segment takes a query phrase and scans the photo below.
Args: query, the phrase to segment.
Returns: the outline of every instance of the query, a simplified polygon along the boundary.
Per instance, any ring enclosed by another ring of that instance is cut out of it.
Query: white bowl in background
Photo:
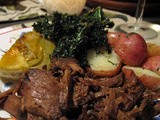
[[[86,0],[38,0],[42,5],[43,3],[43,5],[48,12],[51,13],[57,11],[62,13],[66,13],[74,15],[73,14],[79,15],[82,11],[84,8],[86,4]]]

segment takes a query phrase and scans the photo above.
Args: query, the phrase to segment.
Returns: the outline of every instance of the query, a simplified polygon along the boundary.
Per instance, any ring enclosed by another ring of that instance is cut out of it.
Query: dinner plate
[[[0,34],[0,59],[6,51],[14,44],[16,40],[22,36],[23,34],[33,30],[33,28],[31,27],[27,28],[18,29],[14,30]],[[7,90],[13,85],[13,81],[8,81],[0,79],[0,92],[6,91]],[[8,118],[12,117],[10,114],[3,110],[0,110],[0,117],[4,118]]]
[[[0,34],[0,59],[6,51],[14,44],[17,39],[21,37],[24,33],[31,31],[32,31],[33,28],[31,26],[30,28],[26,28],[18,29],[7,32]],[[9,81],[1,79],[0,80],[0,92],[6,91],[7,90],[13,85],[13,81]],[[2,110],[0,110],[0,117],[5,118],[9,118],[11,117],[10,114]]]
[[[23,33],[31,31],[33,29],[31,26],[30,28],[26,28],[18,29],[7,32],[0,34],[0,59],[6,50],[7,51],[11,46],[12,44],[13,46],[13,44]]]

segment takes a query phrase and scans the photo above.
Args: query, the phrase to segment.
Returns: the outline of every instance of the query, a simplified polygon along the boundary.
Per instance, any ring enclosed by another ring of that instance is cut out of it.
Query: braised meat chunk
[[[45,70],[35,69],[31,69],[33,70],[28,71],[22,79],[23,79],[22,86],[21,84],[19,95],[23,97],[22,98],[24,105],[25,109],[30,113],[34,114],[38,116],[43,116],[44,118],[51,119],[59,119],[62,115],[62,113],[61,113],[63,105],[65,104],[66,99],[64,96],[61,100],[60,94],[62,94],[65,96],[63,92],[64,89],[62,87],[58,81],[58,79],[54,77],[53,76],[51,73]]]
[[[10,90],[0,95],[0,107],[8,112],[18,119],[29,120],[140,120],[151,120],[156,115],[160,113],[160,103],[159,99],[160,97],[160,93],[156,93],[149,90],[145,88],[143,84],[139,81],[135,74],[132,72],[125,73],[121,72],[113,77],[98,77],[94,76],[88,74],[86,69],[80,67],[78,63],[75,59],[67,58],[62,58],[58,59],[53,59],[51,64],[51,68],[49,71],[44,69],[31,69],[22,75],[18,85],[13,91]],[[13,102],[16,103],[12,106]]]

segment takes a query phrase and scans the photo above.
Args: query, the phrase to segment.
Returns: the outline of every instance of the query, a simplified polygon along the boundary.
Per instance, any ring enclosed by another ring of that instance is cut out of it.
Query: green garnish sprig
[[[46,15],[42,18],[40,18],[37,22],[33,24],[34,29],[38,32],[40,33],[46,38],[50,39],[55,43],[56,47],[53,53],[53,57],[59,58],[63,57],[69,57],[76,58],[82,64],[80,65],[85,65],[87,64],[86,53],[87,55],[87,50],[91,48],[95,48],[95,49],[100,46],[106,46],[106,50],[110,53],[111,52],[111,48],[109,43],[108,42],[106,34],[107,34],[109,28],[112,28],[115,24],[107,18],[105,17],[104,12],[103,12],[101,7],[97,7],[97,8],[91,10],[85,13],[80,16],[64,14],[56,12],[55,12],[51,15]]]

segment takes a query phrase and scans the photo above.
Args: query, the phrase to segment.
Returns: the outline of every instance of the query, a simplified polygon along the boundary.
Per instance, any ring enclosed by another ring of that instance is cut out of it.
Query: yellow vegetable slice
[[[51,41],[44,39],[43,38],[40,42],[41,45],[43,49],[43,57],[41,61],[37,64],[34,66],[31,67],[38,68],[42,68],[45,64],[47,67],[47,69],[49,69],[51,60],[51,53],[52,55],[54,48],[55,50],[55,46]]]
[[[160,45],[149,43],[147,43],[147,47],[148,57],[150,57],[160,55]]]
[[[45,65],[49,66],[50,62],[50,53],[51,55],[55,47],[55,45],[50,41],[45,39],[38,33],[34,31],[32,31],[27,33],[26,33],[14,43],[11,47],[2,57],[0,61],[0,77],[4,78],[17,80],[20,77],[21,73],[26,71],[30,68],[34,67],[41,68]]]

